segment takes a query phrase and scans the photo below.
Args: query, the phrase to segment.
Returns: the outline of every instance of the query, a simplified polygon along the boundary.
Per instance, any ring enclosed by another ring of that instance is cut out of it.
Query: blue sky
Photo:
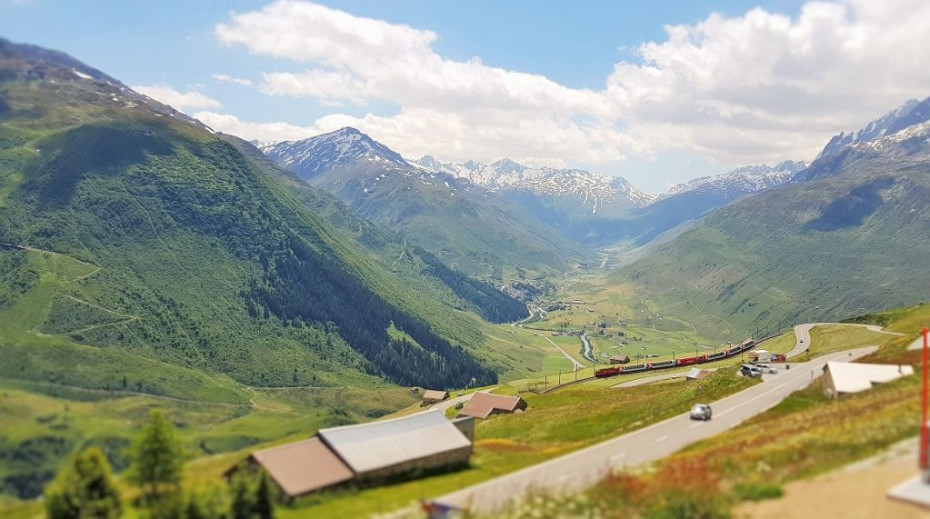
[[[132,86],[174,104],[220,130],[266,140],[301,137],[352,124],[410,157],[429,153],[442,160],[474,159],[489,162],[505,156],[535,164],[578,166],[624,176],[645,190],[658,191],[675,182],[749,163],[811,158],[834,132],[852,128],[922,93],[925,77],[906,70],[906,63],[885,65],[881,70],[866,70],[854,47],[856,38],[845,33],[873,34],[882,23],[901,32],[893,41],[875,41],[878,50],[900,44],[923,45],[926,25],[893,16],[907,1],[895,0],[881,13],[859,0],[806,7],[801,1],[538,2],[328,1],[264,10],[271,1],[76,2],[39,0],[0,0],[0,37],[62,50]],[[373,34],[397,43],[369,48],[365,40]],[[680,38],[671,37],[665,26],[679,27]],[[218,74],[240,80],[236,83],[216,79]],[[347,23],[342,29],[329,31],[340,19]],[[861,77],[870,79],[857,87],[848,85]],[[808,80],[823,71],[823,82]],[[889,76],[876,85],[875,73]]]

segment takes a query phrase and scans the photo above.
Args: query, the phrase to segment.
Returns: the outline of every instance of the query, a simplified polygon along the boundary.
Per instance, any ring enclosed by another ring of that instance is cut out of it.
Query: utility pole
[[[928,350],[928,327],[922,329],[923,340],[922,361],[923,380],[922,385],[922,408],[921,439],[919,465],[924,474],[924,481],[927,481],[927,471],[930,466],[930,456],[928,456],[928,441],[930,441],[930,431],[928,431],[928,371],[930,371],[930,367],[928,367],[928,356],[930,356]]]

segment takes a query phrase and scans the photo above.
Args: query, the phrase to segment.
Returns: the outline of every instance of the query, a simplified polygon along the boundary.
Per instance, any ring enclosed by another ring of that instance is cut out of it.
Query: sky
[[[533,166],[577,167],[624,177],[641,189],[655,193],[694,177],[722,173],[741,165],[813,159],[833,134],[856,129],[910,99],[930,97],[930,2],[920,0],[742,1],[501,1],[437,2],[422,0],[280,1],[262,0],[126,2],[106,1],[0,0],[0,37],[61,50],[149,95],[199,119],[216,130],[260,141],[295,140],[352,125],[411,159],[428,154],[442,161],[490,163],[505,157]]]

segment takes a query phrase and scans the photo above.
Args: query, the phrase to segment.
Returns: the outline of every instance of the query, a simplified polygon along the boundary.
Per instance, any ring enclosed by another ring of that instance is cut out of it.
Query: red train
[[[750,338],[725,350],[711,354],[706,354],[689,357],[683,357],[678,359],[642,364],[609,367],[596,370],[595,377],[600,378],[604,378],[650,370],[656,370],[707,363],[729,358],[751,349],[757,344],[756,341]]]

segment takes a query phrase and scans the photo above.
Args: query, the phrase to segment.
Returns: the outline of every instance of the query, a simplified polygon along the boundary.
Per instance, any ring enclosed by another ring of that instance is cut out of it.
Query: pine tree
[[[254,495],[250,479],[245,470],[239,470],[233,477],[231,483],[231,491],[232,497],[231,510],[233,519],[252,519],[252,513],[254,502]]]
[[[259,476],[259,480],[256,490],[254,512],[261,519],[274,519],[274,509],[272,489],[267,473],[262,471]]]
[[[118,491],[113,484],[110,466],[101,450],[97,447],[91,447],[82,452],[71,456],[66,465],[45,491],[45,501],[47,516],[51,519],[82,519],[86,518],[111,519],[119,517],[122,512],[121,500]]]
[[[135,440],[130,451],[130,465],[129,480],[141,487],[144,504],[150,505],[159,498],[163,490],[175,491],[180,481],[183,462],[183,450],[172,425],[160,410],[152,410],[148,420]]]

